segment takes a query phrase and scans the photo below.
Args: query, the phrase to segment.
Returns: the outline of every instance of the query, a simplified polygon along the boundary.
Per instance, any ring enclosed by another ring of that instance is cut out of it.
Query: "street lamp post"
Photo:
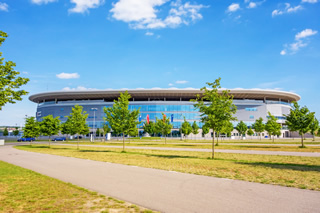
[[[94,113],[93,120],[93,141],[94,143],[95,133],[95,111],[97,111],[97,108],[91,108],[91,111],[92,109]]]

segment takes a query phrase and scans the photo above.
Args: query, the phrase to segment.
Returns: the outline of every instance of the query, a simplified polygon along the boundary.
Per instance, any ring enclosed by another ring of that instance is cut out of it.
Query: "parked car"
[[[51,140],[53,141],[66,141],[66,137],[57,137],[53,139]]]
[[[34,141],[37,139],[33,138],[22,138],[24,137],[20,138],[17,140],[18,142],[29,141]]]
[[[82,139],[84,137],[80,136],[75,136],[75,139]]]

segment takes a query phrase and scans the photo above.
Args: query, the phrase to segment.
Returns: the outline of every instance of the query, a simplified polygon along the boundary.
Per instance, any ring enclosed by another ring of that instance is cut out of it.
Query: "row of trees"
[[[14,128],[16,129],[12,131],[12,132],[14,136],[18,136],[19,134],[19,128],[17,127]],[[8,128],[6,126],[5,129],[3,131],[3,136],[8,136],[9,134]]]
[[[86,123],[86,118],[87,120],[88,114],[83,110],[83,106],[76,105],[72,109],[70,116],[66,116],[68,120],[64,123],[61,123],[58,117],[54,118],[52,115],[44,116],[41,122],[36,121],[35,117],[30,117],[26,118],[26,122],[23,131],[24,131],[23,136],[27,138],[35,138],[41,135],[49,136],[49,148],[52,135],[56,135],[60,132],[68,136],[71,135],[73,136],[78,135],[85,135],[89,133],[89,128]],[[79,148],[79,145],[77,140],[77,148]]]

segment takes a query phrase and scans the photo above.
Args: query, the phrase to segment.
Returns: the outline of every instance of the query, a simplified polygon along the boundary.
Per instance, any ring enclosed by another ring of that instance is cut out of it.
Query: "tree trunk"
[[[313,141],[315,141],[315,134],[313,134]]]
[[[166,143],[166,134],[165,136],[165,145]]]
[[[301,137],[302,149],[304,146],[303,135],[301,135]]]
[[[215,135],[215,131],[213,131],[213,135],[212,148],[212,159],[214,159],[214,149]]]
[[[124,137],[124,133],[122,133],[123,135],[123,151],[125,151],[125,146]]]
[[[275,135],[273,135],[273,143],[274,141]]]
[[[217,144],[215,145],[219,146],[219,137],[221,141],[220,134],[220,132],[218,132],[217,139]]]
[[[262,133],[260,133],[260,142],[262,139]]]
[[[79,135],[77,138],[77,148],[79,151]]]
[[[49,136],[49,148],[50,148],[51,136]]]

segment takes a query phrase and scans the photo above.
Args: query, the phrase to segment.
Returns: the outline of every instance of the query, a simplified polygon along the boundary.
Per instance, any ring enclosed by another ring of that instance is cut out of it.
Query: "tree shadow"
[[[320,172],[320,166],[316,165],[307,165],[284,163],[275,163],[257,162],[236,162],[237,164],[248,165],[266,167],[278,169],[283,169],[299,171],[313,171]]]
[[[94,152],[98,153],[109,152],[113,152],[115,151],[105,150],[85,150],[82,149],[78,151],[81,152],[89,152],[96,153]]]

